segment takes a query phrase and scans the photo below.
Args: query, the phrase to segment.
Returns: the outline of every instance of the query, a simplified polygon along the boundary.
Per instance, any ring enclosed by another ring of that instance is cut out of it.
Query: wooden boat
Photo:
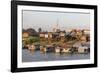
[[[64,49],[60,52],[65,53],[70,53],[70,48],[62,48]]]

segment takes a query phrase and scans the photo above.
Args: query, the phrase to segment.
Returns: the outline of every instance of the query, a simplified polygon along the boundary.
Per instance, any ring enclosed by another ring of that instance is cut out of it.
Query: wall
[[[11,45],[10,42],[10,35],[11,33],[10,28],[11,30],[10,23],[10,19],[11,15],[10,10],[10,0],[0,0],[0,35],[1,33],[0,38],[0,73],[10,73],[10,53],[11,55],[10,48],[11,50],[10,45]],[[98,5],[98,13],[100,13],[100,0],[33,0],[36,1],[41,1],[52,2],[67,3],[82,4],[87,4],[94,5]],[[92,68],[78,69],[63,70],[48,71],[36,72],[39,73],[50,73],[54,72],[57,73],[65,73],[63,72],[68,73],[88,73],[86,72],[91,73],[91,72],[95,73],[99,73],[100,71],[100,66],[98,68]],[[98,51],[100,51],[100,46],[98,46]],[[100,18],[100,14],[98,14],[98,19]],[[100,57],[98,60],[98,61],[100,61]],[[100,37],[100,34],[97,36]],[[98,55],[100,56],[100,52]],[[99,37],[98,42],[100,39]],[[97,30],[100,31],[100,29]],[[99,66],[100,64],[100,62],[99,62]],[[100,23],[99,21],[98,24]],[[99,24],[98,27],[100,26]],[[28,71],[27,73],[29,73]],[[32,73],[31,71],[30,73]]]

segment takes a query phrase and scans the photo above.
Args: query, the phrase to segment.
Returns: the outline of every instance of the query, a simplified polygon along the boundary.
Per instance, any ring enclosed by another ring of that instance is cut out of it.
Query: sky
[[[36,30],[37,32],[39,28],[42,28],[42,31],[52,31],[55,26],[56,28],[57,23],[58,25],[61,30],[74,29],[89,29],[90,27],[90,14],[88,13],[82,13],[68,12],[54,12],[50,11],[52,12],[42,11],[35,11],[29,10],[31,11],[24,10],[22,11],[22,15],[23,29],[25,29],[32,28]]]

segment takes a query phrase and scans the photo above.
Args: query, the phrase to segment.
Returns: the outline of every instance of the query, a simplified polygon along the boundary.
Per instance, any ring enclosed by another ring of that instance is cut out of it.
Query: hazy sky
[[[23,27],[24,29],[31,28],[35,28],[33,29],[38,30],[38,28],[42,28],[42,30],[47,31],[52,31],[53,27],[55,27],[57,24],[58,21],[58,24],[61,30],[72,29],[76,28],[80,29],[84,28],[82,29],[86,28],[90,28],[90,14],[88,13],[89,14],[83,13],[79,13],[65,12],[67,13],[63,12],[52,12],[38,11],[26,11],[24,10],[22,14],[23,14]]]

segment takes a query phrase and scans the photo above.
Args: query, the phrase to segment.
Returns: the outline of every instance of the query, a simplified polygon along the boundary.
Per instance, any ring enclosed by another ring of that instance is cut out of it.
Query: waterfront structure
[[[91,47],[83,46],[83,45],[88,42],[90,42],[90,30],[86,29],[81,29],[83,30],[79,29],[63,30],[61,30],[57,22],[57,25],[54,27],[50,29],[54,30],[49,32],[45,31],[41,31],[43,29],[41,29],[38,31],[40,32],[35,32],[35,30],[31,29],[27,30],[32,32],[31,33],[31,35],[29,35],[30,32],[23,32],[22,35],[24,41],[28,40],[29,38],[30,40],[30,36],[36,39],[36,38],[40,40],[38,41],[32,42],[34,39],[33,38],[30,42],[32,43],[25,44],[25,46],[27,46],[29,50],[33,50],[34,51],[36,47],[34,46],[38,43],[39,45],[40,52],[44,53],[50,51],[52,51],[58,53],[68,53],[72,51],[74,52],[78,51],[76,52],[82,53],[86,51],[84,50],[87,50]],[[35,45],[31,45],[33,42]],[[56,46],[53,46],[54,43]],[[34,34],[33,34],[34,32],[36,33]],[[50,45],[52,46],[47,46]]]
[[[70,53],[70,48],[63,48],[62,53]]]
[[[84,46],[85,47],[79,47],[78,49],[78,53],[88,53],[88,47]]]
[[[84,42],[78,42],[74,44],[73,45],[74,48],[72,49],[76,50],[78,53],[88,53],[90,49],[90,43],[88,42],[82,43]]]
[[[60,47],[59,46],[55,48],[55,53],[60,53]]]
[[[34,52],[36,48],[34,44],[32,44],[28,46],[28,49],[33,52]]]
[[[48,49],[44,46],[40,46],[40,51],[41,53],[45,53],[47,50]]]

